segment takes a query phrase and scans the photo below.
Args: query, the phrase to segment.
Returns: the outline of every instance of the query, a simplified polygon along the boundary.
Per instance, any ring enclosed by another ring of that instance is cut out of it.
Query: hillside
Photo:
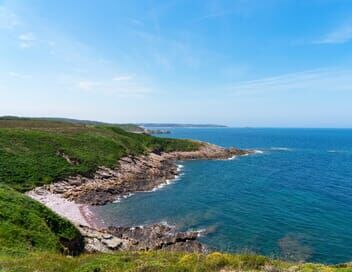
[[[0,120],[0,181],[22,192],[27,191],[41,185],[50,183],[58,179],[77,174],[88,175],[96,170],[98,166],[113,167],[122,156],[144,154],[154,151],[187,151],[197,149],[200,144],[192,141],[156,138],[149,135],[130,133],[114,126],[97,126],[38,120]]]
[[[19,193],[14,190],[3,185],[0,185],[0,254],[4,254],[17,255],[26,253],[34,250],[44,252],[59,252],[73,254],[75,255],[81,253],[83,246],[83,239],[78,231],[71,223],[61,218],[44,206],[26,196]]]
[[[262,256],[247,254],[237,255],[220,253],[200,254],[157,251],[143,252],[119,252],[112,254],[95,253],[91,254],[83,253],[83,239],[76,227],[44,206],[21,193],[68,176],[79,174],[89,176],[100,166],[113,167],[122,156],[147,154],[151,152],[191,151],[198,150],[203,144],[194,141],[157,138],[148,135],[131,133],[115,126],[85,124],[43,120],[8,119],[0,121],[0,271],[89,271],[93,272],[114,271],[248,271],[312,271],[332,271],[341,272],[352,271],[352,267],[348,265],[328,266],[316,264],[296,264],[275,260]],[[67,254],[80,256],[67,258]]]
[[[143,128],[135,124],[115,124],[96,121],[86,120],[82,120],[69,118],[51,117],[27,117],[7,116],[1,116],[0,120],[6,121],[25,121],[30,122],[28,121],[58,122],[71,124],[88,125],[105,125],[114,126],[125,130],[129,132],[142,133],[146,132]]]

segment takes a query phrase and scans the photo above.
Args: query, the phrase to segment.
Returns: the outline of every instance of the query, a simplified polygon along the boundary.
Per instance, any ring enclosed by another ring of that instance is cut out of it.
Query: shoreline
[[[120,159],[115,169],[100,167],[92,177],[84,177],[79,175],[65,179],[49,185],[45,185],[34,189],[26,194],[73,223],[80,231],[85,238],[86,252],[108,252],[116,250],[143,250],[158,249],[195,252],[207,252],[205,246],[198,242],[199,231],[178,232],[175,227],[164,225],[160,223],[135,227],[106,226],[103,222],[99,222],[99,217],[91,210],[91,206],[118,202],[138,192],[153,192],[178,180],[183,166],[178,162],[185,160],[210,160],[215,159],[228,160],[239,156],[243,156],[253,153],[253,151],[234,149],[228,149],[205,143],[201,149],[196,151],[164,153],[160,154],[152,153],[135,157],[131,156]]]
[[[59,215],[65,218],[77,226],[85,226],[94,229],[98,230],[103,229],[109,227],[99,219],[96,213],[91,210],[93,205],[76,203],[76,202],[67,199],[56,193],[51,192],[42,187],[38,187],[33,190],[26,193],[26,195],[37,201],[41,203]],[[182,171],[183,165],[177,162],[177,172],[173,179],[166,179],[164,183],[161,183],[155,187],[148,191],[136,191],[127,195],[120,196],[114,201],[111,203],[118,203],[127,198],[132,197],[135,193],[148,192],[152,193],[169,185],[179,180],[182,175]]]
[[[77,226],[85,226],[93,228],[98,228],[97,223],[94,219],[95,215],[90,209],[88,204],[79,204],[72,201],[66,199],[57,194],[52,193],[40,187],[26,193],[26,195],[39,202],[59,215],[64,218],[68,220],[72,223]]]

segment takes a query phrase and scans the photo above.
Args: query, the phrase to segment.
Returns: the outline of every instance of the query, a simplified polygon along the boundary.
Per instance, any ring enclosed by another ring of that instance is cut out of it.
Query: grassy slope
[[[135,124],[111,124],[97,121],[83,120],[74,119],[66,118],[44,117],[30,118],[25,117],[9,116],[2,116],[1,115],[0,120],[7,121],[37,121],[54,122],[58,122],[71,124],[92,125],[109,125],[118,127],[130,132],[136,132],[140,133],[145,132],[143,128]]]
[[[50,183],[61,178],[76,174],[88,174],[94,172],[98,166],[113,167],[121,157],[130,154],[140,154],[147,153],[153,150],[162,151],[187,150],[193,150],[198,148],[199,144],[189,141],[157,138],[141,134],[130,133],[116,127],[102,126],[91,126],[63,123],[59,122],[11,120],[12,121],[0,121],[0,181],[20,191],[26,191],[40,185]],[[74,165],[69,163],[59,154],[65,154],[71,159],[80,163]]]
[[[80,251],[81,247],[79,234],[75,227],[38,203],[19,193],[70,175],[81,174],[87,175],[95,171],[98,166],[103,166],[113,167],[121,157],[130,154],[142,154],[154,150],[164,151],[181,150],[192,150],[198,148],[199,144],[189,141],[161,139],[145,135],[130,133],[116,127],[100,126],[92,126],[40,120],[0,120],[0,252],[15,253],[21,253],[35,250],[57,252],[62,252],[65,247]],[[78,164],[69,163],[62,155],[67,156]]]
[[[217,271],[223,268],[234,269],[241,271],[256,271],[266,265],[272,265],[280,270],[266,270],[269,271],[281,271],[290,267],[294,271],[352,271],[352,268],[344,267],[340,268],[311,264],[297,265],[271,260],[262,256],[232,255],[214,253],[207,256],[191,254],[150,252],[146,253],[136,253],[130,252],[111,255],[98,254],[84,255],[73,258],[69,258],[59,253],[76,243],[74,247],[78,252],[81,246],[81,237],[75,228],[68,222],[62,219],[40,204],[19,193],[39,185],[51,182],[59,178],[78,173],[88,174],[94,171],[99,165],[114,166],[119,158],[127,154],[140,154],[155,150],[162,151],[185,150],[197,149],[199,144],[189,141],[185,141],[155,138],[144,135],[131,134],[115,127],[98,126],[100,127],[58,122],[31,120],[1,120],[0,125],[0,271],[133,271]],[[57,152],[66,154],[72,159],[79,161],[79,165],[71,165]]]
[[[64,252],[73,254],[77,254],[81,252],[83,248],[83,241],[81,235],[72,224],[67,221],[62,219],[44,206],[24,195],[19,193],[12,189],[4,185],[0,185],[0,253],[13,255],[28,252],[34,250],[52,252]]]
[[[48,253],[36,253],[20,258],[12,258],[0,255],[0,271],[18,271],[26,271],[51,272],[55,271],[66,272],[102,272],[125,271],[142,271],[146,272],[171,271],[169,272],[194,271],[258,271],[277,272],[281,271],[328,272],[345,272],[352,271],[352,267],[347,265],[338,267],[327,266],[316,264],[292,264],[279,261],[274,261],[266,257],[253,255],[234,255],[218,253],[214,253],[206,255],[165,252],[125,252],[111,255],[107,254],[86,254],[73,258],[68,258],[61,255]]]

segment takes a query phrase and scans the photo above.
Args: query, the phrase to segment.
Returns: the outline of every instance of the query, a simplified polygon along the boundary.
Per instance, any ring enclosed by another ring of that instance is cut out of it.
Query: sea
[[[256,150],[252,155],[234,157],[228,160],[179,161],[180,174],[167,185],[148,192],[137,193],[127,198],[105,206],[95,207],[95,211],[106,225],[142,225],[161,222],[175,226],[181,231],[200,230],[200,241],[212,250],[241,253],[254,253],[287,260],[319,262],[332,264],[352,261],[352,130],[344,129],[300,129],[256,128],[170,128],[171,134],[157,136],[200,140],[227,147],[235,147]]]

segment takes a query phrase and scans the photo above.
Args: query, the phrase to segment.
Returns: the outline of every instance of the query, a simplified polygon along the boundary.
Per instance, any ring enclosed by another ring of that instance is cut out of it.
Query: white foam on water
[[[175,226],[173,225],[171,225],[165,220],[161,221],[160,220],[160,224],[171,228],[175,228]]]
[[[279,151],[292,151],[292,149],[291,148],[283,147],[271,147],[270,150]]]
[[[118,198],[114,201],[112,202],[115,203],[119,203],[124,199],[126,199],[134,195],[134,193],[129,193],[127,194],[116,197]]]
[[[198,237],[200,237],[206,234],[207,230],[205,229],[198,229],[200,230],[196,230]]]
[[[123,195],[124,200],[125,199],[130,197],[134,195],[134,193],[128,193],[127,195]]]
[[[176,181],[180,179],[180,177],[184,175],[184,174],[185,173],[181,172],[184,167],[185,166],[181,164],[177,164],[177,175],[175,175],[173,179],[166,179],[164,183],[162,183],[148,191],[139,191],[142,192],[154,192],[163,188],[168,185],[170,185]],[[134,193],[128,193],[128,194],[120,196],[112,203],[119,203],[124,199],[128,198],[134,195]]]
[[[352,151],[348,150],[329,150],[326,152],[333,153],[349,153]]]
[[[146,191],[149,192],[154,192],[158,190],[163,188],[164,187],[168,184],[166,180],[166,183],[159,184],[159,185],[155,187],[150,191]]]
[[[265,152],[261,150],[254,150],[254,153],[257,154],[262,154]]]
[[[236,159],[237,156],[235,155],[229,158],[228,159],[228,160],[232,160]]]
[[[184,165],[180,164],[177,165],[177,170],[179,171],[183,170],[181,169],[184,168]]]
[[[163,183],[152,189],[151,192],[154,192],[160,189],[161,189],[166,186],[171,184],[180,179],[180,177],[184,175],[185,174],[181,172],[184,167],[185,166],[181,164],[177,164],[177,172],[178,174],[174,176],[174,178],[170,180],[171,179],[168,179]]]

